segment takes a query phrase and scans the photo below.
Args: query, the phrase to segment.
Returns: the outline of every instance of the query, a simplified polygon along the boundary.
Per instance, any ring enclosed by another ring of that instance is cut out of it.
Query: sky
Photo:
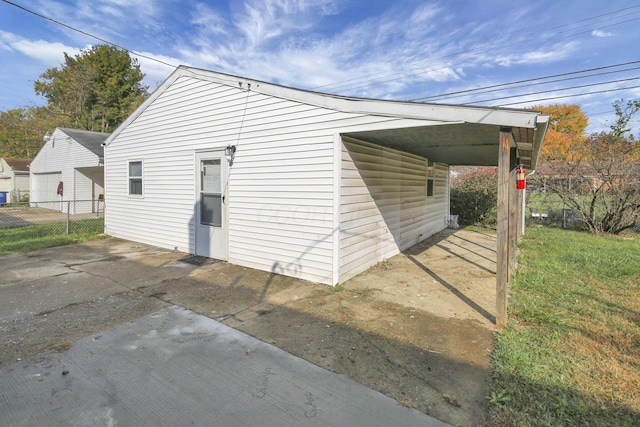
[[[606,129],[615,118],[612,103],[618,99],[640,99],[640,1],[603,0],[439,0],[198,0],[0,0],[0,111],[46,104],[46,100],[33,92],[34,81],[49,68],[62,66],[65,52],[72,56],[106,41],[129,50],[145,74],[144,82],[151,92],[181,64],[298,88],[355,97],[522,108],[559,103],[580,105],[589,118],[588,133]],[[636,118],[633,125],[640,135],[640,118]]]

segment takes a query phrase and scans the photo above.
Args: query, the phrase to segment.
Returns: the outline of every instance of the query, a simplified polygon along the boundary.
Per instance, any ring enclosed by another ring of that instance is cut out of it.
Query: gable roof
[[[511,144],[516,150],[517,161],[528,169],[534,169],[549,122],[549,116],[533,110],[441,104],[431,104],[407,101],[394,101],[342,96],[292,88],[237,76],[180,65],[134,113],[117,128],[105,142],[107,146],[152,103],[179,78],[186,77],[217,83],[238,89],[290,100],[347,113],[372,115],[424,121],[426,126],[410,127],[399,129],[375,130],[342,134],[426,157],[431,161],[457,165],[477,165],[496,166],[498,161],[499,131],[504,128],[511,128]]]
[[[31,159],[21,158],[3,158],[9,167],[14,171],[29,172],[29,164],[31,163]]]
[[[111,133],[105,133],[67,128],[57,128],[60,130],[84,147],[101,158],[104,156],[104,149],[103,144],[110,134]]]

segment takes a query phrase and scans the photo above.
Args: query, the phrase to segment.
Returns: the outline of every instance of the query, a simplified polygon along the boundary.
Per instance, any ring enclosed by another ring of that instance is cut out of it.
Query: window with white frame
[[[128,165],[128,173],[129,191],[129,195],[142,195],[143,193],[142,161],[130,161]]]

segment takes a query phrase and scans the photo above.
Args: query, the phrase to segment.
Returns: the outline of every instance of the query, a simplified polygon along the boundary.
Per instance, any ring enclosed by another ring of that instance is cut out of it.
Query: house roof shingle
[[[110,133],[105,133],[65,128],[57,128],[63,132],[81,145],[100,157],[104,157],[104,148],[102,145],[107,138],[109,137]]]
[[[28,172],[29,170],[29,164],[31,163],[31,159],[21,158],[4,158],[5,161],[13,171]]]

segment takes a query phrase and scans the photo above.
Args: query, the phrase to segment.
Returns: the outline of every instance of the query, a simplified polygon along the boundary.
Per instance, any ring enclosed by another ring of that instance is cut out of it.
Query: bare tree
[[[541,165],[539,174],[533,176],[535,183],[542,186],[547,191],[557,194],[566,205],[577,213],[590,232],[616,234],[633,227],[640,222],[640,142],[631,132],[630,123],[632,118],[640,109],[640,101],[634,100],[626,102],[619,100],[614,103],[617,119],[610,129],[590,136],[583,140],[577,141],[571,146],[571,162],[555,162],[551,161]]]

